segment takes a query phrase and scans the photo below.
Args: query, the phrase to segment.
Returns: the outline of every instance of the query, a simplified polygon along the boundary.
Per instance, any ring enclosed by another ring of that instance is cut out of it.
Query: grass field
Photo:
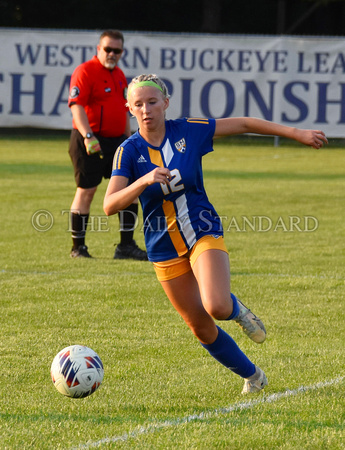
[[[267,341],[260,347],[248,339],[234,323],[222,324],[252,360],[265,370],[270,382],[264,393],[241,396],[242,380],[214,361],[202,348],[170,305],[157,281],[151,263],[113,260],[114,245],[119,239],[117,217],[106,219],[102,210],[106,181],[99,188],[92,209],[92,229],[87,236],[87,244],[94,259],[73,261],[69,256],[71,241],[67,214],[75,189],[71,165],[67,154],[68,138],[61,136],[4,136],[0,137],[1,220],[0,265],[1,292],[0,339],[0,449],[69,449],[73,448],[186,449],[345,449],[345,334],[344,330],[345,240],[344,200],[345,150],[330,143],[327,149],[319,151],[289,144],[275,148],[271,141],[222,141],[215,144],[216,152],[204,158],[205,182],[211,200],[222,217],[232,266],[232,290],[262,318],[268,331]],[[105,376],[101,388],[90,398],[75,400],[59,395],[50,380],[50,366],[56,352],[77,342],[96,350],[104,362]],[[140,223],[134,237],[144,246]]]

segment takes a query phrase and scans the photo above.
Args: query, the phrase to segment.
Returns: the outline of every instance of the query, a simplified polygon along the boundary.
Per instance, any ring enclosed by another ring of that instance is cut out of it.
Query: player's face
[[[123,44],[121,39],[114,39],[107,36],[102,39],[97,47],[97,56],[102,65],[108,69],[113,70],[117,64],[121,57],[123,50]]]
[[[162,93],[157,88],[149,86],[142,86],[131,90],[129,104],[130,112],[136,117],[140,130],[154,131],[164,124],[165,118],[165,112],[169,104],[169,99],[166,99]]]

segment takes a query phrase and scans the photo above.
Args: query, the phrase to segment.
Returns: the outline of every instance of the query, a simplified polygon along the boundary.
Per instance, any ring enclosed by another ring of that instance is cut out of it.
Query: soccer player
[[[318,130],[302,130],[254,118],[226,118],[222,119],[190,118],[166,121],[165,113],[169,105],[169,97],[166,85],[155,75],[140,75],[132,80],[129,86],[127,99],[130,111],[138,122],[139,130],[119,147],[115,155],[112,174],[104,200],[104,210],[107,215],[114,214],[123,209],[139,196],[143,209],[146,245],[149,259],[153,264],[158,278],[170,301],[205,349],[218,361],[245,380],[243,393],[258,392],[268,384],[265,373],[244,354],[230,335],[217,325],[213,319],[235,321],[254,342],[261,343],[265,340],[266,331],[262,321],[243,304],[230,290],[230,269],[228,253],[225,246],[220,218],[208,199],[204,188],[201,161],[202,157],[213,150],[212,141],[214,137],[246,133],[253,133],[286,137],[319,149],[327,140],[323,132]]]
[[[75,258],[84,257],[90,257],[85,241],[85,235],[92,201],[98,186],[103,178],[110,178],[114,154],[118,146],[131,134],[128,110],[126,106],[126,97],[127,83],[124,73],[117,65],[123,52],[124,36],[119,30],[106,30],[101,34],[96,55],[90,60],[78,66],[72,74],[68,104],[71,110],[73,118],[73,129],[71,133],[69,151],[74,168],[75,177],[77,188],[71,207],[72,248],[71,257]],[[127,206],[125,210],[119,211],[120,225],[120,244],[116,247],[114,259],[128,259],[147,260],[147,254],[137,246],[133,238],[138,210],[138,201],[134,198],[132,203]]]

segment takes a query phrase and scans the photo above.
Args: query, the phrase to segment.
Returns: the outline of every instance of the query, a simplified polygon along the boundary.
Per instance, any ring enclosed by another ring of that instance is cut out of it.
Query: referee
[[[73,164],[77,189],[71,207],[70,219],[73,245],[70,256],[74,258],[84,257],[91,258],[85,243],[85,237],[89,216],[91,204],[98,186],[103,178],[110,178],[114,154],[117,148],[131,134],[128,110],[126,106],[126,97],[127,83],[124,73],[117,65],[122,55],[124,39],[123,34],[117,30],[106,30],[101,34],[96,55],[90,60],[78,66],[72,74],[68,104],[71,110],[73,119],[73,127],[70,139],[69,153]],[[120,226],[120,242],[117,246],[114,255],[114,259],[126,259],[147,260],[147,254],[137,246],[133,238],[138,210],[137,200],[125,210],[119,212]]]

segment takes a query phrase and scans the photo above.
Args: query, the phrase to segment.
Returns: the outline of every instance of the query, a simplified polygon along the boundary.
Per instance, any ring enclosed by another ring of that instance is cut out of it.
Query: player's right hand
[[[145,181],[147,185],[151,185],[155,183],[168,184],[170,180],[171,176],[169,169],[160,167],[158,167],[153,170],[145,175],[144,174]]]
[[[88,154],[89,155],[97,153],[101,151],[101,147],[99,141],[94,137],[93,137],[89,139],[85,139],[85,144],[86,150]]]

